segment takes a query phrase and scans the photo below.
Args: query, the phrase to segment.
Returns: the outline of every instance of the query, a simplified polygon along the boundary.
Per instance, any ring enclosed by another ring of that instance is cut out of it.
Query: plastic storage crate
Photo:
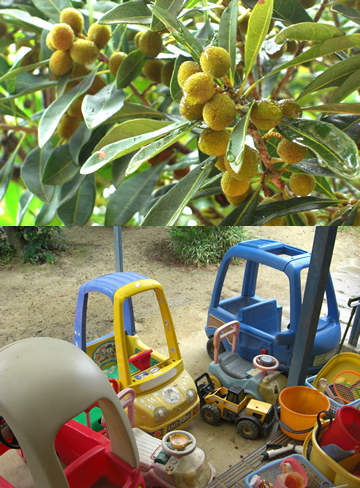
[[[292,454],[287,457],[291,457],[297,460],[304,468],[306,472],[308,479],[308,488],[324,488],[333,487],[334,485],[303,456],[298,454]],[[245,479],[245,483],[247,488],[253,488],[249,481],[254,477],[252,476],[258,475],[265,480],[273,483],[278,475],[282,473],[280,466],[280,464],[286,457],[285,457],[268,463],[252,473],[248,475]]]
[[[329,397],[328,396],[330,403],[330,409],[331,413],[335,415],[338,409],[345,405],[337,402]],[[305,384],[310,387],[314,389],[317,389],[313,385],[313,383],[316,377],[316,375],[309,377],[305,380]],[[358,399],[348,404],[346,404],[352,406],[358,409],[360,409],[360,399]]]

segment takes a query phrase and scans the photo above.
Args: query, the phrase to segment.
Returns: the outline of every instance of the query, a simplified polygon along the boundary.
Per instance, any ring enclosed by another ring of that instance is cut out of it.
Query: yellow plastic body
[[[250,399],[252,398],[251,395],[245,395],[243,399],[239,403],[235,403],[227,399],[228,389],[225,387],[221,387],[214,392],[210,394],[205,397],[205,404],[211,404],[216,403],[216,404],[220,411],[222,417],[224,414],[224,410],[229,410],[235,414],[239,414],[246,406]]]
[[[320,385],[319,382],[320,378],[325,378],[329,384],[332,384],[336,375],[341,371],[345,370],[349,370],[360,371],[360,355],[356,353],[348,352],[337,354],[330,359],[317,374],[313,382],[313,386],[318,389]]]
[[[268,403],[256,400],[257,399],[251,399],[247,405],[246,407],[245,414],[253,416],[255,413],[258,419],[262,423],[263,423],[266,415],[272,407],[272,405]]]

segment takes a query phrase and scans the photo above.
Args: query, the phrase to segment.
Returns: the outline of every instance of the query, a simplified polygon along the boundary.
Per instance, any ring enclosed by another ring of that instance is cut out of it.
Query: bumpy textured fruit
[[[223,193],[227,196],[234,197],[246,194],[250,187],[249,180],[246,178],[239,179],[237,178],[233,178],[226,170],[221,179],[221,186]]]
[[[279,106],[274,101],[268,100],[262,100],[254,105],[251,112],[251,120],[258,129],[269,130],[275,127],[281,120],[282,116],[282,112]]]
[[[47,36],[46,37],[45,43],[46,43],[47,48],[54,51],[55,49],[55,48],[51,41],[51,32],[48,32]]]
[[[215,46],[210,46],[205,48],[200,57],[200,64],[203,71],[215,77],[221,77],[227,74],[229,70],[230,66],[230,55],[224,48]]]
[[[231,196],[227,194],[225,196],[227,201],[231,204],[235,206],[237,206],[248,197],[251,192],[251,188],[249,187],[248,191],[241,195],[233,196]]]
[[[82,102],[85,95],[82,95],[72,103],[72,104],[68,110],[67,113],[70,117],[80,118],[82,117],[82,113],[81,108]]]
[[[247,145],[246,145],[244,149],[244,154],[242,166],[238,172],[234,171],[227,159],[224,160],[224,162],[226,169],[232,177],[237,178],[251,178],[257,175],[260,158],[258,152],[254,149]]]
[[[93,41],[98,48],[100,49],[104,48],[110,39],[111,35],[111,30],[109,25],[97,24],[95,23],[90,26],[87,36],[89,40]]]
[[[300,161],[306,156],[307,148],[298,144],[283,138],[279,143],[277,147],[277,152],[280,158],[285,162],[289,164],[296,163]]]
[[[161,61],[156,59],[149,59],[145,61],[145,62],[142,69],[142,74],[150,80],[157,83],[161,82],[161,77],[162,69],[163,65]]]
[[[99,53],[99,51],[97,47],[93,41],[82,39],[77,39],[74,43],[70,51],[70,56],[74,62],[83,65],[89,65],[95,62]]]
[[[289,99],[284,99],[280,101],[279,100],[278,105],[282,112],[283,116],[290,118],[300,118],[302,115],[302,110],[300,106],[293,100]]]
[[[72,61],[68,53],[63,51],[57,50],[51,56],[49,62],[49,68],[52,73],[56,76],[63,76],[71,70],[72,66]]]
[[[179,67],[177,75],[177,79],[178,83],[181,88],[183,87],[187,79],[194,74],[197,73],[201,72],[201,69],[199,64],[193,61],[184,61]]]
[[[90,88],[88,89],[87,93],[91,95],[93,95],[97,93],[103,88],[106,86],[106,82],[104,80],[100,75],[96,75],[92,84]]]
[[[68,140],[75,132],[79,126],[81,122],[81,118],[72,117],[66,114],[65,114],[60,121],[58,126],[57,129],[57,134],[63,139],[64,139]]]
[[[186,80],[183,86],[183,93],[187,96],[189,103],[196,104],[203,104],[212,98],[216,91],[215,85],[213,79],[210,75],[206,73],[200,72],[192,75]]]
[[[126,57],[127,55],[126,53],[118,51],[114,51],[111,55],[109,59],[109,68],[113,76],[115,77],[118,70],[121,64]]]
[[[303,173],[295,173],[290,176],[289,183],[290,188],[295,195],[304,197],[310,194],[313,190],[315,186],[315,179],[312,175]]]
[[[232,123],[236,115],[236,111],[235,104],[228,94],[218,93],[211,98],[204,106],[203,111],[203,118],[206,123],[211,129],[216,130],[223,130]]]
[[[199,149],[204,153],[210,156],[221,156],[225,154],[230,135],[229,131],[214,131],[211,129],[205,129],[200,135],[198,143]]]
[[[154,58],[161,52],[162,48],[162,40],[161,36],[158,32],[149,30],[144,32],[139,39],[139,48],[145,56],[149,57]]]
[[[180,113],[185,119],[190,120],[198,120],[202,118],[203,105],[201,104],[189,104],[187,101],[187,97],[183,96],[180,101],[179,105],[179,109]]]
[[[226,166],[225,165],[225,155],[218,157],[215,163],[215,167],[220,171],[223,172],[227,170]]]
[[[68,50],[73,46],[74,38],[75,38],[74,33],[71,27],[65,23],[60,23],[53,26],[50,32],[49,42],[53,45],[56,50],[60,50],[64,51]]]
[[[311,7],[315,5],[317,0],[300,0],[301,5],[305,8],[306,8],[306,9]]]
[[[161,82],[167,86],[170,86],[170,84],[174,67],[174,61],[172,60],[170,61],[168,61],[163,65],[161,75]]]
[[[60,16],[60,22],[68,24],[73,30],[76,34],[78,34],[82,32],[84,27],[84,19],[81,13],[75,9],[73,8],[66,8],[61,11]]]
[[[90,73],[90,69],[89,71],[85,66],[78,64],[74,63],[73,66],[71,74],[71,77],[74,78],[82,76],[85,76]],[[81,81],[80,79],[79,81]]]

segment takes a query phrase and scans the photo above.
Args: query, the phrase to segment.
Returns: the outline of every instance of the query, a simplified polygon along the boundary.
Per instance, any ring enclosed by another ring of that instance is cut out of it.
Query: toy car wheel
[[[216,405],[210,404],[206,404],[201,407],[200,413],[203,420],[209,424],[213,425],[217,425],[220,423],[221,417],[220,411]]]
[[[237,433],[244,437],[244,438],[254,440],[258,438],[260,434],[260,428],[258,424],[254,421],[249,419],[240,419],[237,424]]]
[[[207,345],[207,352],[209,356],[213,361],[214,357],[214,351],[213,336],[211,336],[208,338]],[[225,349],[222,343],[220,343],[219,348],[219,355],[224,352],[225,352]]]

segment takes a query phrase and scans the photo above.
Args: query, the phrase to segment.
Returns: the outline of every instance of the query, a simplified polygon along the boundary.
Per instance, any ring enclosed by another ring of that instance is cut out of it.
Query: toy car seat
[[[101,480],[108,480],[111,486],[144,487],[143,479],[140,472],[138,454],[134,437],[128,420],[106,376],[88,356],[78,348],[65,341],[52,338],[28,338],[16,342],[0,349],[0,415],[4,417],[19,443],[22,449],[34,481],[35,486],[45,488],[90,487]],[[100,405],[107,423],[110,440],[70,419],[96,402]],[[61,464],[61,454],[65,456],[65,469]]]
[[[240,330],[240,323],[237,321],[232,321],[223,325],[216,330],[213,340],[214,342],[214,364],[219,364],[221,369],[228,375],[234,378],[241,379],[245,378],[246,372],[249,368],[249,362],[243,359],[236,351],[236,347]],[[220,354],[219,351],[221,342],[224,338],[230,336],[232,337],[231,341],[232,347],[232,351],[225,351]]]

